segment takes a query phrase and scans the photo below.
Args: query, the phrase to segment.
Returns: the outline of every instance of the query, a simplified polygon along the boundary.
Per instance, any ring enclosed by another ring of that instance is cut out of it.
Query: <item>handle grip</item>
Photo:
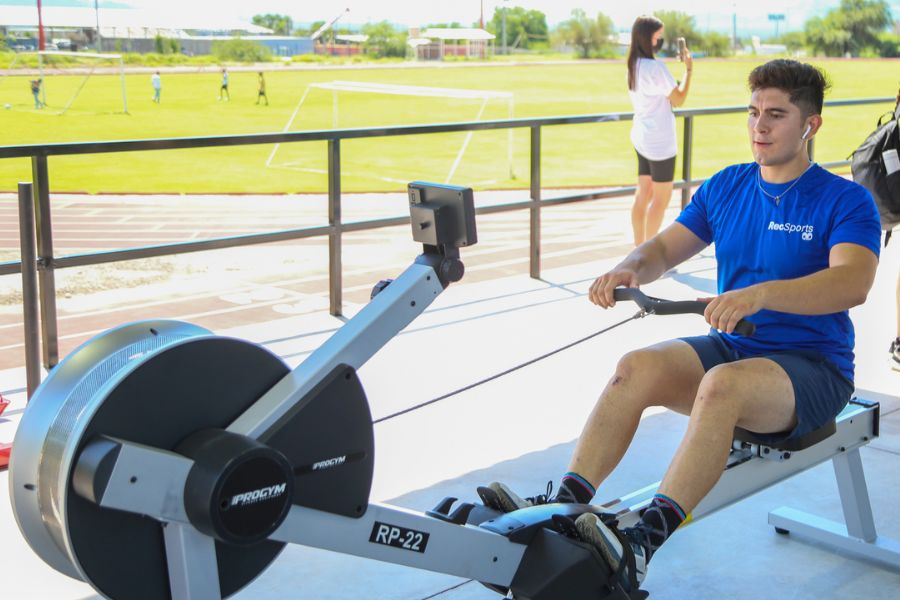
[[[626,300],[633,301],[644,311],[659,315],[688,314],[704,314],[707,304],[700,301],[672,301],[650,297],[646,295],[637,288],[615,288],[614,293],[615,301]],[[734,333],[746,337],[754,336],[755,330],[755,324],[745,319],[740,319],[735,328]]]

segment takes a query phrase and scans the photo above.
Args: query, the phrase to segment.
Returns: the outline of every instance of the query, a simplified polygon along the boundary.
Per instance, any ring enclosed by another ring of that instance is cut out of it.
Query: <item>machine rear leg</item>
[[[858,447],[834,456],[832,460],[844,515],[844,523],[839,523],[787,507],[777,509],[769,514],[769,523],[773,525],[778,533],[791,532],[869,559],[874,559],[900,568],[900,542],[877,535],[860,454]]]

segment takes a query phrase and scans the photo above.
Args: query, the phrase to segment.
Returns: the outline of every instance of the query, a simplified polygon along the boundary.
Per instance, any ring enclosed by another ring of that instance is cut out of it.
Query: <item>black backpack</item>
[[[900,169],[888,175],[882,153],[889,150],[900,151],[900,101],[893,112],[886,113],[879,118],[876,129],[866,139],[851,155],[851,170],[854,181],[860,184],[870,191],[877,205],[880,214],[882,229],[887,231],[885,242],[885,247],[891,235],[891,231],[900,221]],[[881,123],[887,115],[892,117],[888,122]]]

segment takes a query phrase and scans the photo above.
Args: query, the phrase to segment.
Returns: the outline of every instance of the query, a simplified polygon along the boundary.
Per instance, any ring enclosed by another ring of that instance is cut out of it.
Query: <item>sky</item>
[[[840,0],[656,0],[630,0],[626,2],[602,2],[594,0],[457,0],[440,2],[423,0],[300,0],[157,0],[100,0],[101,14],[104,7],[133,7],[157,11],[225,14],[248,22],[254,14],[265,13],[287,14],[297,23],[329,20],[349,8],[342,22],[356,25],[385,20],[398,24],[415,26],[431,23],[459,22],[467,26],[478,20],[482,4],[486,22],[498,6],[519,6],[544,12],[551,26],[567,19],[574,8],[582,8],[591,16],[600,11],[612,18],[617,30],[629,30],[635,17],[658,10],[678,10],[694,15],[698,30],[730,31],[735,15],[739,32],[774,33],[775,23],[768,20],[768,14],[785,14],[785,20],[779,24],[779,31],[801,30],[805,21],[812,16],[821,16],[840,4]],[[93,0],[42,0],[45,6],[93,6]],[[895,19],[900,19],[900,0],[887,0]],[[34,4],[34,0],[0,0],[0,4]]]

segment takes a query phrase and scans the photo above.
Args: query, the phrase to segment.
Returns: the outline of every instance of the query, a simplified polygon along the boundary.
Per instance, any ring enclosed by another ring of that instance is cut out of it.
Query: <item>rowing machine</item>
[[[409,189],[413,237],[425,247],[414,263],[292,372],[273,354],[250,342],[217,336],[200,327],[175,321],[144,321],[105,332],[75,350],[49,374],[30,402],[17,431],[9,477],[13,511],[26,541],[45,562],[64,574],[85,581],[108,598],[198,600],[230,596],[261,574],[289,542],[475,579],[521,600],[554,598],[634,600],[647,596],[643,591],[626,592],[594,549],[572,537],[563,524],[584,512],[616,512],[626,525],[640,499],[631,497],[627,506],[547,505],[503,515],[469,502],[456,507],[450,498],[426,514],[370,502],[374,446],[371,413],[356,370],[427,307],[444,288],[464,275],[458,249],[476,243],[472,190],[414,182]],[[867,424],[866,435],[877,436],[877,409]]]
[[[472,190],[413,182],[408,188],[413,236],[425,249],[414,263],[293,371],[267,350],[246,341],[216,336],[201,327],[174,321],[144,321],[109,330],[77,348],[50,373],[31,399],[17,431],[9,478],[13,510],[24,537],[35,552],[55,570],[84,581],[108,598],[198,600],[229,596],[260,575],[287,543],[297,543],[474,579],[514,593],[518,598],[643,598],[643,593],[626,594],[615,582],[599,555],[585,544],[535,524],[510,536],[465,521],[475,512],[487,520],[496,514],[471,506],[451,512],[447,504],[425,514],[369,502],[374,462],[373,420],[356,370],[432,303],[444,288],[464,275],[458,249],[477,243]]]

